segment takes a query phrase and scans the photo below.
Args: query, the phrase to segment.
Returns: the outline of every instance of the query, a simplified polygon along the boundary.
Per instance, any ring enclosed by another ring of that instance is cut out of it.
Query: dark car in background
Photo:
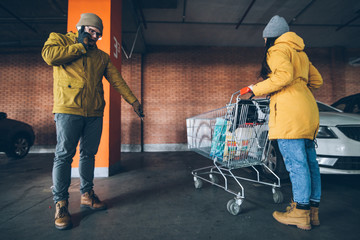
[[[331,105],[332,106],[336,108],[341,110],[346,113],[355,113],[360,114],[360,93],[352,95],[340,99]]]
[[[3,112],[0,112],[0,152],[5,152],[9,158],[19,159],[25,157],[28,153],[35,140],[35,135],[33,129],[30,125],[23,122],[7,118],[7,114]]]

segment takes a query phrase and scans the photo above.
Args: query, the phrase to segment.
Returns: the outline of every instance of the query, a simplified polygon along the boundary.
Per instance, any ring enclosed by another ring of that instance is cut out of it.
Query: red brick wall
[[[52,67],[48,66],[42,59],[41,54],[41,49],[11,49],[0,51],[0,111],[7,113],[9,118],[23,121],[33,126],[36,136],[35,144],[40,145],[52,145],[56,144],[56,135],[52,112],[53,96],[53,87]]]
[[[143,100],[144,110],[146,116],[143,123],[144,144],[181,143],[186,143],[186,136],[185,119],[196,114],[224,106],[233,92],[256,81],[263,52],[263,48],[201,47],[152,47],[146,55],[133,54],[131,59],[123,58],[122,73],[125,80],[138,98]],[[33,126],[37,136],[35,145],[52,145],[56,143],[54,122],[52,112],[52,68],[44,63],[40,54],[41,49],[0,50],[0,110],[8,113],[9,117],[27,122]],[[360,49],[324,48],[307,49],[310,59],[323,75],[325,85],[315,93],[316,98],[322,102],[331,103],[344,96],[360,92],[360,88],[358,82],[360,74],[360,67],[351,66],[347,63],[349,58],[360,54]],[[133,111],[131,106],[122,99],[122,144],[140,144],[140,121]]]
[[[121,104],[121,140],[123,144],[140,144],[141,140],[140,138],[141,134],[141,121],[134,111],[131,105],[127,103],[123,98]],[[141,54],[135,54],[129,59],[127,59],[123,56],[121,69],[122,75],[125,80],[134,94],[138,99],[141,103]]]
[[[146,54],[144,61],[144,107],[148,115],[145,119],[144,124],[144,144],[155,143],[186,143],[186,135],[185,118],[207,111],[224,106],[228,101],[232,93],[243,87],[248,85],[257,80],[258,63],[261,59],[262,49],[194,47],[192,48],[155,48]]]

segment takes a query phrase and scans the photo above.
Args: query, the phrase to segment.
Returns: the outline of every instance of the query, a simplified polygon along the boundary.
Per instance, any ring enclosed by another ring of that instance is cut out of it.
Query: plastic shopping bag
[[[244,159],[248,157],[248,155],[252,141],[254,140],[254,135],[253,137],[254,132],[254,128],[252,127],[243,127],[236,129],[235,133],[238,145],[238,147],[236,155],[240,157],[242,159]]]
[[[223,161],[234,161],[243,160],[248,158],[249,151],[251,146],[254,139],[253,132],[253,128],[249,127],[240,127],[235,130],[235,134],[228,131],[226,133],[225,146],[224,150]]]

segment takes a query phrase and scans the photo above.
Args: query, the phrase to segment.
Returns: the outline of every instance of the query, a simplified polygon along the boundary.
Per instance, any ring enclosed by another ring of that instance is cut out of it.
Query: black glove
[[[143,108],[141,104],[140,104],[138,100],[136,100],[132,105],[134,110],[139,117],[142,118],[146,116],[143,113]]]
[[[85,32],[85,26],[81,26],[81,28],[78,33],[78,42],[83,44],[83,46],[84,46],[86,50],[88,47],[89,38],[91,38],[91,35],[89,33]]]

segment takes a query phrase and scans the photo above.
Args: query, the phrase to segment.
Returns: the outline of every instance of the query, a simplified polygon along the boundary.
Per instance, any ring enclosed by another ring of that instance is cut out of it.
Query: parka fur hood
[[[271,72],[266,80],[260,82],[253,86],[253,93],[257,96],[266,95],[270,95],[269,139],[315,139],[319,126],[319,111],[314,97],[312,91],[318,88],[323,84],[323,80],[317,69],[312,65],[304,51],[305,44],[302,39],[294,32],[287,32],[279,37],[268,51],[267,56],[267,62],[271,70]]]

